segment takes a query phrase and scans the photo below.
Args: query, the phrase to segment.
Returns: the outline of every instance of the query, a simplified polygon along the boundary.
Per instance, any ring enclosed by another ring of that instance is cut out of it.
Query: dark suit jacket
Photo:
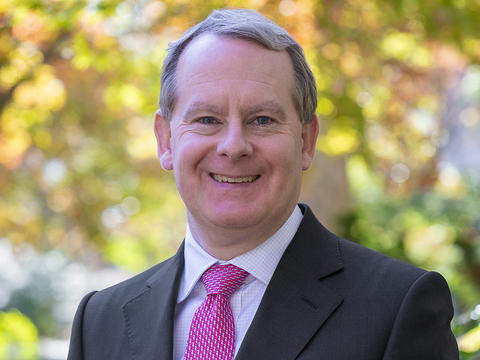
[[[458,349],[450,328],[453,313],[450,293],[446,282],[439,274],[425,271],[375,252],[332,234],[318,222],[308,207],[302,206],[304,218],[294,238],[284,254],[267,288],[258,310],[235,359],[242,360],[270,359],[277,360],[303,359],[336,360],[458,360]],[[174,310],[184,262],[183,245],[175,256],[124,282],[104,290],[86,295],[79,306],[74,321],[68,360],[134,360],[172,360]]]

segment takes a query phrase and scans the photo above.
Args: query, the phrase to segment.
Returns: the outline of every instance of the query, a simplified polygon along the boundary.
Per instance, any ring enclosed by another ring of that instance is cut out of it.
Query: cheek
[[[264,151],[265,157],[267,157],[273,171],[284,177],[293,178],[297,173],[301,173],[302,165],[302,159],[301,144],[293,139],[289,138],[288,140],[282,139],[283,141],[272,142],[268,144],[265,144]],[[289,180],[285,178],[283,181]]]
[[[199,136],[194,134],[184,134],[180,137],[175,138],[172,142],[172,154],[174,161],[174,167],[180,174],[193,171],[198,166],[200,162],[206,158],[212,146],[211,141],[206,137]]]
[[[276,143],[277,152],[278,154],[277,156],[285,161],[285,162],[296,163],[301,160],[302,148],[302,140],[300,136],[296,136],[296,134],[289,134],[289,136],[284,136],[281,140]]]

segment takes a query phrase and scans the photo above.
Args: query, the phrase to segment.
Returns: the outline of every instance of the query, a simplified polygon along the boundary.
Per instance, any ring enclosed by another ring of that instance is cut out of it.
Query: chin
[[[253,213],[251,210],[247,212],[238,210],[236,211],[227,211],[215,212],[215,216],[212,216],[212,221],[216,226],[228,228],[244,228],[253,227],[260,223],[265,217],[264,215],[258,214]]]

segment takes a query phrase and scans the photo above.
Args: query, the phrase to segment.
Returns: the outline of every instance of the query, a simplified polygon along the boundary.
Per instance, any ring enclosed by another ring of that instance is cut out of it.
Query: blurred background
[[[302,44],[317,79],[321,131],[314,167],[305,173],[302,197],[329,228],[350,239],[387,254],[444,275],[451,286],[455,308],[453,326],[464,360],[480,358],[480,0],[253,0],[237,1],[207,0],[0,0],[0,359],[66,359],[71,321],[81,297],[89,290],[103,288],[143,270],[173,254],[185,234],[185,211],[171,174],[160,170],[152,127],[159,89],[159,78],[167,44],[218,6],[254,8],[283,26]]]

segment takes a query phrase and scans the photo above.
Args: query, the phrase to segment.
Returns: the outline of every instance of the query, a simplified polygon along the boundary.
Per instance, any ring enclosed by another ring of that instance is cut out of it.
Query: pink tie
[[[209,268],[201,277],[207,292],[207,297],[196,311],[191,324],[185,356],[185,360],[230,360],[234,358],[235,342],[235,329],[233,315],[230,305],[229,298],[245,279],[249,273],[233,265],[229,264],[225,265],[215,265]]]

